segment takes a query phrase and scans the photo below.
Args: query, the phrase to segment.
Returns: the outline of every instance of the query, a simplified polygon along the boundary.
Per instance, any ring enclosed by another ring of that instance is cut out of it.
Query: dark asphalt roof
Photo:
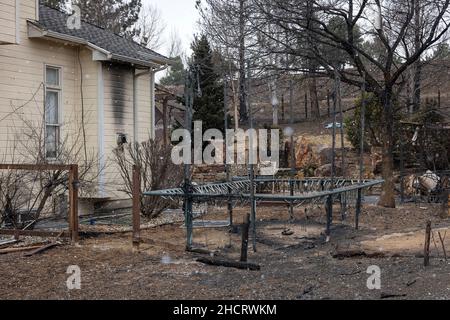
[[[44,5],[40,5],[39,16],[39,21],[35,22],[40,28],[66,35],[79,38],[89,42],[109,52],[115,56],[121,56],[132,59],[147,62],[154,61],[155,58],[164,60],[168,58],[129,39],[127,39],[112,32],[86,22],[82,21],[80,29],[69,29],[67,26],[67,22],[69,15],[58,10]]]

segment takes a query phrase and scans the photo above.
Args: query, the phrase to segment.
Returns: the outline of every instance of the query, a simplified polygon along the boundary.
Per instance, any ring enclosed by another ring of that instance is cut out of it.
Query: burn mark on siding
[[[109,77],[109,84],[111,91],[111,107],[113,119],[115,125],[125,125],[125,114],[132,105],[132,93],[131,86],[132,82],[131,73],[131,69],[128,67],[114,64],[108,66]]]

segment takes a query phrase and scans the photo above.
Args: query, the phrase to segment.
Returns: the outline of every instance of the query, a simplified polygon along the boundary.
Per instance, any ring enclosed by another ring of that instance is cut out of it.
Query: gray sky
[[[182,40],[183,48],[184,52],[189,52],[190,43],[192,42],[194,32],[196,32],[197,28],[196,22],[198,21],[199,17],[198,13],[195,7],[196,0],[143,0],[143,7],[148,3],[150,3],[157,6],[161,13],[163,21],[164,19],[166,26],[164,37],[167,40],[173,28],[178,31],[180,39]],[[163,54],[167,54],[168,41],[164,41],[167,42],[157,51]]]

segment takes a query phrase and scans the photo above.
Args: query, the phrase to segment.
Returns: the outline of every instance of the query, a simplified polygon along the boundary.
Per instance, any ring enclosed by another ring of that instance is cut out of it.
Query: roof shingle
[[[82,39],[91,43],[107,51],[116,56],[121,56],[135,60],[146,62],[152,61],[156,58],[158,60],[168,60],[168,58],[129,39],[127,39],[112,32],[86,22],[82,21],[80,29],[69,29],[67,26],[68,15],[56,9],[54,9],[44,5],[40,5],[39,16],[39,21],[35,21],[41,28],[62,34]]]

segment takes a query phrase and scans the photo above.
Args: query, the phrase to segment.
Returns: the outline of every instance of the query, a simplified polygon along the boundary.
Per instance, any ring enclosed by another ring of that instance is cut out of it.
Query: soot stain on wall
[[[132,93],[128,90],[130,87],[130,83],[127,83],[133,80],[130,77],[130,68],[118,65],[109,65],[110,79],[111,92],[112,104],[112,108],[114,124],[119,125],[124,125],[125,119],[124,119],[126,110],[132,102],[130,101]]]

